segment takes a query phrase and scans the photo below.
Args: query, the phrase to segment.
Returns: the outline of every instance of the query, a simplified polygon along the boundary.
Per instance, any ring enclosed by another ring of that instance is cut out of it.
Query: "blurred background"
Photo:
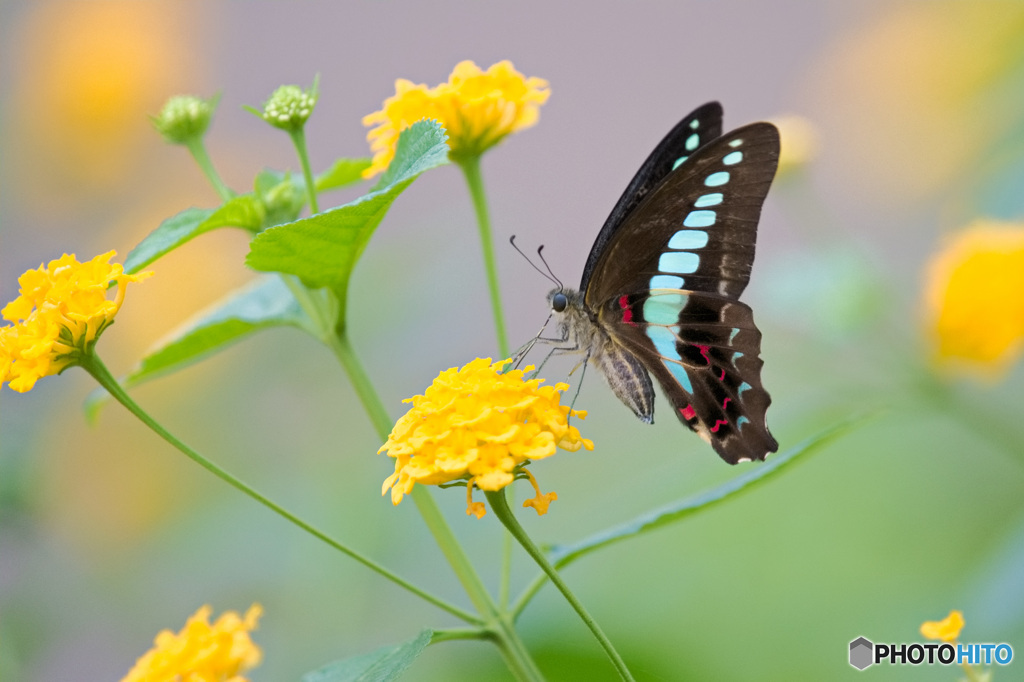
[[[171,94],[222,95],[206,144],[231,187],[246,192],[260,168],[299,169],[288,138],[240,108],[260,104],[281,84],[309,85],[319,72],[322,97],[306,130],[315,171],[339,156],[368,156],[361,116],[377,110],[398,77],[435,86],[464,58],[485,67],[507,58],[524,74],[549,79],[552,93],[536,127],[510,137],[484,159],[512,345],[531,337],[546,315],[547,283],[504,243],[514,233],[527,250],[543,242],[551,267],[566,283],[576,282],[596,232],[646,154],[683,115],[709,99],[724,103],[727,129],[756,120],[802,117],[783,131],[784,151],[810,150],[781,172],[765,206],[748,301],[763,333],[763,382],[774,400],[768,417],[783,451],[850,414],[879,409],[881,415],[781,477],[732,503],[573,564],[564,574],[641,679],[794,680],[857,679],[847,660],[848,642],[861,635],[877,642],[919,642],[919,625],[961,608],[967,621],[962,642],[1010,642],[1024,655],[1024,433],[1020,421],[1024,373],[1011,356],[997,372],[939,373],[923,307],[925,271],[945,240],[980,218],[1018,221],[1024,212],[1024,6],[1001,2],[622,2],[412,3],[71,2],[8,0],[0,5],[0,301],[17,296],[17,275],[67,251],[86,258],[116,247],[120,259],[166,216],[218,200],[183,149],[165,144],[147,121]],[[252,681],[295,680],[318,665],[413,637],[422,626],[453,627],[453,620],[313,540],[190,463],[117,406],[107,406],[95,428],[86,426],[80,405],[94,385],[76,369],[22,394],[0,394],[0,680],[119,680],[162,628],[177,629],[204,602],[218,612],[260,602],[266,610],[255,639],[266,654]],[[330,352],[295,330],[262,333],[203,363],[134,390],[136,399],[178,436],[287,507],[428,588],[469,606],[411,503],[393,507],[378,491],[392,467]],[[372,240],[349,288],[352,342],[394,416],[444,368],[496,353],[474,215],[457,167],[428,172],[399,199]],[[592,372],[576,405],[591,410],[583,432],[598,444],[594,452],[563,453],[532,467],[545,489],[560,493],[549,515],[522,519],[541,542],[570,541],[740,474],[664,412],[653,428],[639,424]],[[99,351],[116,374],[126,372],[152,343],[201,308],[254,277],[244,266],[246,233],[220,229],[155,263],[153,278],[135,288]],[[613,679],[603,655],[559,595],[546,587],[522,616],[524,637],[550,679]],[[459,641],[428,648],[406,680],[510,679],[493,646]],[[489,583],[495,587],[501,535],[493,515],[474,521],[457,491],[437,491],[438,501]],[[879,667],[869,672],[877,680],[954,680],[956,669]],[[368,189],[366,185],[324,196],[321,206],[339,205]],[[518,555],[513,591],[535,575],[527,559]],[[568,362],[548,367],[550,381],[565,379]],[[1020,679],[1021,661],[993,679]]]

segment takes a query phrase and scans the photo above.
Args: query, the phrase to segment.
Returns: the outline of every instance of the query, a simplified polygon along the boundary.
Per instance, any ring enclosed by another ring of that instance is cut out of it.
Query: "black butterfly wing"
[[[618,228],[643,198],[702,145],[719,137],[722,131],[722,106],[717,102],[709,102],[696,109],[680,121],[662,140],[649,155],[619,199],[595,240],[584,269],[580,290],[585,291],[601,253]]]
[[[754,323],[751,309],[743,303],[718,294],[681,290],[664,289],[624,296],[605,305],[599,313],[600,324],[658,379],[678,418],[710,444],[723,459],[732,464],[747,460],[761,460],[779,448],[768,429],[765,419],[770,397],[761,384],[760,373],[763,363],[759,357],[761,334]],[[664,324],[669,316],[675,317],[676,324]]]
[[[701,147],[657,186],[624,219],[600,252],[583,299],[588,309],[597,312],[600,325],[617,342],[630,350],[659,379],[679,418],[708,441],[725,460],[734,463],[743,459],[761,459],[778,448],[765,423],[765,412],[771,400],[760,383],[760,337],[749,307],[736,300],[749,281],[761,208],[777,166],[779,139],[777,130],[769,123],[755,123],[734,131]]]

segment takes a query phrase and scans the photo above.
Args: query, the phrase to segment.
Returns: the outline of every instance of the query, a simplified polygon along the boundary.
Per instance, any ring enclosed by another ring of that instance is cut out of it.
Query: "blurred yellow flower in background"
[[[962,173],[965,167],[988,154],[992,143],[1020,123],[1018,72],[1024,60],[1024,5],[1018,3],[939,0],[928,3],[888,3],[873,21],[855,27],[844,39],[832,42],[811,67],[814,74],[805,87],[808,99],[816,102],[813,118],[829,141],[830,153],[852,192],[869,195],[861,200],[881,201],[898,205],[930,196]]]
[[[780,136],[780,152],[778,164],[778,176],[790,172],[806,165],[816,157],[819,149],[819,138],[817,130],[811,121],[803,116],[795,115],[783,115],[770,120],[778,128]]]
[[[970,370],[989,377],[998,377],[1024,350],[1024,226],[980,220],[952,238],[931,260],[927,267],[924,286],[924,302],[927,330],[932,339],[937,360],[942,364]]]
[[[51,2],[26,5],[25,20],[14,30],[16,45],[10,53],[23,62],[11,71],[18,77],[12,90],[11,117],[8,123],[18,134],[11,136],[13,157],[4,160],[20,167],[18,176],[36,194],[45,194],[49,210],[64,204],[52,201],[52,188],[57,184],[66,195],[71,190],[91,191],[115,188],[125,183],[124,176],[138,159],[139,147],[152,138],[146,115],[159,107],[168,93],[182,88],[193,58],[187,33],[198,19],[190,7],[191,20],[180,21],[181,9],[170,3],[144,3],[121,0],[100,0],[88,2]]]
[[[510,134],[534,125],[538,119],[540,106],[546,102],[550,93],[547,81],[536,77],[526,78],[516,70],[510,61],[501,61],[482,71],[474,62],[467,60],[456,65],[447,82],[432,88],[403,79],[395,80],[395,95],[386,99],[380,110],[363,117],[364,126],[376,126],[366,135],[374,155],[372,165],[364,171],[364,177],[371,177],[385,170],[393,157],[399,134],[412,124],[425,118],[438,120],[448,131],[451,158],[457,161],[461,158],[478,156]]]
[[[14,324],[0,327],[0,382],[8,382],[12,389],[19,392],[29,391],[40,377],[59,373],[89,351],[104,329],[112,323],[122,304],[128,283],[136,282],[151,276],[151,271],[127,276],[122,265],[108,263],[115,253],[111,251],[79,264],[74,254],[66,254],[44,266],[26,271],[19,279],[20,295],[0,311],[4,319]],[[106,297],[110,283],[118,284],[113,302]]]
[[[950,643],[956,641],[964,624],[963,614],[957,610],[953,610],[946,618],[940,621],[927,621],[921,625],[920,631],[923,636],[928,639],[937,640]]]
[[[391,489],[392,502],[397,505],[415,484],[437,485],[465,479],[469,505],[466,512],[481,517],[484,513],[483,504],[471,502],[472,489],[497,491],[512,483],[519,473],[525,475],[536,489],[537,497],[524,503],[543,514],[555,494],[542,495],[533,477],[521,467],[531,461],[552,456],[558,447],[570,451],[593,448],[593,442],[581,437],[577,428],[568,424],[569,415],[584,418],[586,413],[560,405],[560,392],[568,389],[568,385],[540,386],[542,379],[523,380],[524,370],[500,371],[510,360],[493,363],[479,358],[460,368],[451,368],[439,374],[425,393],[404,401],[414,406],[398,420],[387,441],[378,452],[386,452],[395,459],[395,472],[384,481],[382,494]]]
[[[212,610],[210,606],[203,606],[189,619],[183,629],[176,634],[168,630],[161,631],[154,640],[154,648],[141,657],[121,682],[246,682],[241,673],[258,665],[262,657],[262,650],[252,642],[248,633],[256,628],[263,609],[257,604],[253,604],[242,619],[235,611],[227,611],[212,625],[208,622]]]

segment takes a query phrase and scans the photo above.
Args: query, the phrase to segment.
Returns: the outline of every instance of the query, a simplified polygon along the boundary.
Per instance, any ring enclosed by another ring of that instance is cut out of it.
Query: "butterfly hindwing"
[[[742,460],[761,459],[778,448],[768,429],[764,417],[771,400],[760,381],[761,361],[759,357],[761,335],[754,323],[751,309],[743,303],[718,294],[678,290],[658,290],[623,297],[606,305],[598,314],[601,324],[617,342],[639,359],[661,384],[678,418],[710,443],[723,459],[733,464]]]
[[[777,166],[779,139],[774,125],[756,122],[704,143],[635,202],[620,198],[619,206],[633,206],[607,236],[594,245],[584,276],[584,307],[597,313],[598,323],[612,341],[631,352],[661,384],[680,419],[709,442],[726,462],[763,458],[778,447],[768,431],[764,416],[771,399],[761,385],[760,338],[749,307],[737,300],[749,281],[761,208]]]
[[[604,247],[624,220],[648,193],[698,149],[706,143],[719,137],[722,130],[722,106],[717,102],[709,102],[690,113],[671,130],[654,149],[637,172],[619,199],[598,235],[592,248],[585,266],[580,289],[585,291],[594,268]]]

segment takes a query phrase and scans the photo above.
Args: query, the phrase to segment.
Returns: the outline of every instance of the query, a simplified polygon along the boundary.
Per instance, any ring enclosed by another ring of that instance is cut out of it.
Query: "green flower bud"
[[[263,225],[271,226],[293,221],[297,218],[305,203],[306,194],[302,191],[289,179],[282,182],[259,195],[266,212]]]
[[[166,103],[158,116],[151,117],[151,121],[167,142],[174,144],[187,144],[190,140],[201,138],[208,127],[220,95],[205,100],[195,96],[185,95],[171,97]]]
[[[318,75],[309,89],[305,90],[295,85],[285,85],[278,88],[265,103],[262,112],[249,107],[247,109],[258,115],[273,126],[288,131],[294,131],[301,130],[312,113],[319,96],[318,85]]]

